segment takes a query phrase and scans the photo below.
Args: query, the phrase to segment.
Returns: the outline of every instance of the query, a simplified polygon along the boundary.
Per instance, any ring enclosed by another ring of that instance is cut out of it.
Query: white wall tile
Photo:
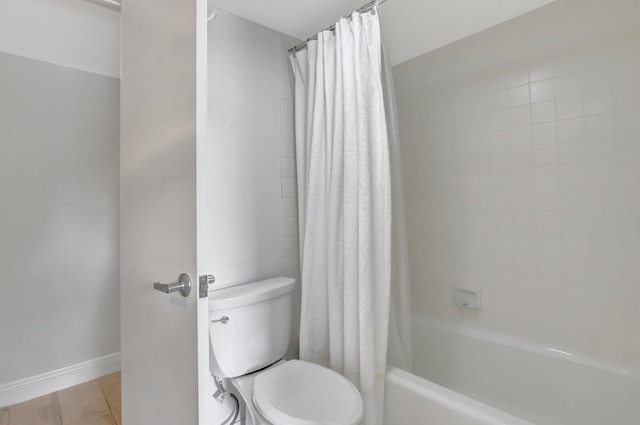
[[[525,232],[513,231],[513,247],[514,251],[524,253],[537,253],[537,247],[536,232]]]
[[[560,190],[557,188],[547,188],[543,189],[536,189],[535,194],[535,206],[537,211],[556,211],[561,209],[560,198]]]
[[[532,122],[534,125],[555,122],[556,118],[556,109],[554,101],[545,101],[547,102],[536,103],[531,106],[531,110]]]
[[[614,92],[615,96],[615,111],[621,111],[631,109],[635,109],[640,108],[640,84],[628,85],[630,86],[619,87],[615,88]]]
[[[284,158],[294,158],[295,156],[294,142],[293,139],[285,138],[281,138],[280,148],[281,156]]]
[[[631,162],[637,162],[638,159],[640,159],[640,144],[637,143],[637,139],[630,137],[617,137],[616,142],[617,155],[619,162],[620,160],[621,167],[628,167]]]
[[[613,65],[613,74],[614,84],[617,88],[631,84],[636,84],[640,83],[640,58],[628,58]]]
[[[558,142],[566,142],[582,140],[584,139],[584,121],[581,117],[577,119],[573,119],[561,121],[557,121]]]
[[[511,190],[512,203],[512,207],[514,211],[531,211],[535,210],[536,205],[535,192],[534,190]]]
[[[293,117],[294,113],[293,100],[287,99],[281,97],[281,119],[288,120],[293,120],[294,116]],[[288,125],[293,125],[293,123],[292,123]]]
[[[508,95],[508,107],[514,107],[526,105],[530,104],[529,89],[529,84],[519,86],[515,87],[509,89],[507,93]]]
[[[559,165],[581,164],[586,162],[586,150],[585,145],[583,141],[572,142],[562,143],[558,145],[558,161]]]
[[[507,86],[509,88],[518,86],[529,83],[529,72],[527,67],[515,69],[509,72],[506,78]]]
[[[561,210],[578,211],[584,211],[588,209],[589,196],[586,187],[579,187],[559,188],[559,207]]]
[[[607,90],[596,91],[583,94],[584,114],[587,115],[595,115],[610,112],[612,112],[614,108],[614,99],[612,89],[605,89]]]
[[[612,186],[617,185],[618,181],[617,165],[613,162],[598,162],[600,163],[588,164],[588,173],[589,185],[593,187],[602,186]]]
[[[299,255],[299,240],[297,236],[295,237],[287,237],[283,238],[283,258],[297,258]]]
[[[589,189],[589,208],[591,212],[603,210],[619,210],[621,205],[620,188],[616,186],[606,186],[602,187],[593,187]]]
[[[578,95],[574,96],[562,98],[556,100],[556,116],[558,120],[564,120],[568,119],[577,118],[583,116],[583,111],[582,96]]]
[[[488,156],[489,160],[489,171],[502,171],[511,169],[510,151],[506,149],[498,151],[490,152]]]
[[[519,170],[515,170],[511,172],[511,189],[530,189],[535,188],[535,171],[532,169],[521,169]],[[509,194],[505,190],[500,192],[502,193]]]
[[[500,90],[500,91],[489,93],[486,100],[487,111],[492,112],[505,109],[508,107],[507,92],[504,90]]]
[[[615,121],[613,113],[607,113],[605,114],[585,117],[584,121],[585,125],[585,137],[588,139],[595,139],[612,138],[616,135],[615,128]]]
[[[554,145],[548,145],[538,146],[534,147],[534,167],[547,167],[558,164],[558,149],[557,145],[553,144]]]
[[[582,79],[583,81],[583,91],[588,92],[597,91],[605,89],[609,89],[613,87],[612,70],[611,63],[600,67],[590,69],[583,71]]]
[[[300,261],[298,257],[293,257],[289,258],[285,258],[283,262],[283,272],[284,276],[291,277],[296,279],[300,279]]]
[[[295,197],[297,193],[297,189],[296,180],[293,178],[283,178],[281,179],[282,185],[282,196],[286,198],[291,197]]]
[[[554,121],[549,123],[534,125],[532,127],[532,137],[534,145],[542,145],[554,143],[558,141],[557,129],[557,125]]]
[[[582,75],[579,73],[575,73],[573,74],[560,76],[555,78],[554,84],[555,88],[555,94],[557,98],[567,97],[577,95],[582,93]]]
[[[619,198],[619,205],[621,210],[636,212],[640,211],[640,187],[637,185],[633,186],[618,186]]]
[[[509,148],[509,134],[507,130],[502,130],[500,131],[492,132],[487,135],[487,148],[490,150],[501,150]]]
[[[535,232],[535,212],[531,211],[534,208],[528,208],[528,210],[513,211],[512,220],[513,218],[513,230],[523,232]]]
[[[296,174],[295,164],[295,160],[291,158],[282,158],[281,161],[281,169],[282,177],[285,178],[295,178]]]
[[[510,149],[510,161],[511,169],[517,169],[532,168],[533,164],[533,155],[532,148],[523,148],[519,149]]]
[[[549,167],[536,166],[535,171],[535,176],[536,188],[551,188],[558,187],[559,184],[558,167],[553,166]]]
[[[494,132],[507,129],[509,127],[508,114],[507,110],[502,110],[498,111],[493,111],[488,114],[487,123],[487,131]]]
[[[528,105],[509,109],[508,114],[508,120],[509,128],[521,127],[531,125],[531,107]]]
[[[530,88],[531,96],[531,103],[535,103],[552,100],[555,98],[554,80],[552,78],[540,81],[531,84]]]
[[[640,344],[624,342],[606,343],[601,335],[621,335],[618,329],[627,329],[617,309],[607,310],[622,293],[622,283],[636,285],[640,275],[640,132],[640,35],[631,35],[627,38],[563,52],[553,59],[547,57],[524,66],[505,66],[486,79],[470,71],[467,83],[438,88],[440,96],[425,94],[424,99],[399,99],[402,130],[411,137],[402,141],[406,160],[405,179],[410,176],[406,201],[411,239],[412,286],[428,300],[416,307],[421,313],[461,320],[450,302],[451,282],[472,280],[489,294],[483,313],[474,319],[479,327],[506,329],[532,338],[545,337],[557,323],[561,335],[572,335],[571,342],[588,347],[592,352],[627,358],[626,350]],[[518,317],[530,317],[525,332],[523,319],[513,319],[514,298],[524,293],[537,294],[526,297],[534,301],[518,308]],[[415,93],[420,78],[430,78],[416,68],[405,93]],[[569,308],[560,299],[572,299],[580,292],[580,305]],[[434,115],[439,99],[447,99],[440,115]],[[640,315],[627,309],[626,313],[638,323]],[[434,158],[434,166],[427,166],[423,156]],[[405,73],[414,66],[409,63],[400,66]],[[505,294],[501,299],[493,296],[493,290]],[[485,95],[472,87],[487,87]],[[536,296],[544,291],[555,296]]]
[[[506,170],[501,171],[492,171],[487,174],[487,184],[488,190],[508,190],[510,187],[510,182],[509,178],[510,176],[510,172]]]
[[[280,123],[280,135],[281,139],[285,139],[289,140],[293,142],[295,137],[294,132],[294,123],[292,119],[281,118]],[[289,103],[289,106],[292,107],[292,103]],[[293,114],[293,112],[290,114],[289,115]]]
[[[298,236],[298,221],[297,217],[282,217],[282,234],[283,238]]]
[[[640,110],[635,109],[633,110],[616,112],[615,119],[615,133],[617,141],[638,139],[637,138],[640,131],[640,120],[637,119]]]
[[[558,183],[559,187],[573,187],[586,186],[587,178],[587,168],[585,164],[576,164],[572,165],[563,165],[558,167]]]
[[[624,157],[619,157],[618,161],[618,165],[619,179],[621,185],[629,185],[640,186],[640,161],[632,158]]]
[[[282,217],[297,217],[298,213],[297,198],[282,198]]]
[[[553,78],[554,74],[554,69],[552,60],[545,62],[538,62],[530,65],[529,70],[530,80],[532,83],[538,81]]]
[[[521,147],[529,147],[532,143],[532,130],[531,126],[526,126],[510,129],[508,133],[510,147],[514,148]]]
[[[601,162],[612,162],[616,160],[616,145],[614,139],[594,139],[586,141],[587,153],[587,159],[590,164]]]

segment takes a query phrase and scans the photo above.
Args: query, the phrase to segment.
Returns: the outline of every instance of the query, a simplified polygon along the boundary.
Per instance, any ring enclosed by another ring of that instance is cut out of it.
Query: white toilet
[[[246,408],[246,425],[355,425],[361,421],[363,408],[361,396],[353,384],[341,375],[327,368],[306,361],[282,359],[289,346],[292,318],[294,279],[279,277],[262,281],[249,283],[215,291],[209,294],[210,336],[210,366],[212,374],[222,379],[236,396],[242,399]]]

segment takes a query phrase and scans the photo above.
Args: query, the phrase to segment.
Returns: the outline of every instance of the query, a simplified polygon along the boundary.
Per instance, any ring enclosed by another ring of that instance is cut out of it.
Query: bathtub
[[[393,367],[388,369],[385,402],[385,425],[640,425],[640,380],[638,371],[494,333],[472,329],[423,317],[414,317],[414,375]]]

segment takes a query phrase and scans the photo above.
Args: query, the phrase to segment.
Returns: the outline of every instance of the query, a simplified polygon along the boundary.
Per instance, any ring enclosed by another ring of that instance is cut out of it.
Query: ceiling
[[[550,3],[555,0],[389,0],[380,6],[384,32],[391,59],[393,65],[400,63],[478,32]],[[210,0],[211,5],[299,39],[305,39],[334,23],[338,18],[363,5],[368,0]]]

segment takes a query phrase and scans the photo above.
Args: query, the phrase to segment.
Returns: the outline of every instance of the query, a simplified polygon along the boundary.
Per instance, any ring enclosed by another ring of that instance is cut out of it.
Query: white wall
[[[112,77],[119,75],[119,17],[116,13],[78,0],[12,0],[0,2],[0,208],[0,280],[3,292],[0,302],[0,405],[37,395],[118,366],[117,354],[120,350],[118,265],[119,188],[119,80]],[[82,366],[82,372],[44,377],[16,386],[18,381],[94,360],[102,358],[95,366]]]
[[[72,365],[119,351],[118,221],[119,83],[117,79],[0,53],[0,173],[0,267],[3,292],[0,298],[0,333],[2,340],[0,355],[0,385]]]
[[[640,17],[637,1],[567,1],[556,3],[462,41],[395,67],[404,165],[414,313],[433,316],[528,338],[565,351],[581,353],[639,367],[640,343],[637,334],[640,314],[635,304],[640,295],[640,36],[637,31]],[[454,306],[452,296],[453,284],[482,289],[483,311],[466,311]]]
[[[292,38],[215,8],[219,15],[209,23],[209,81],[207,185],[210,219],[207,226],[209,259],[204,269],[216,276],[216,282],[212,289],[283,275],[298,278],[297,208],[294,157],[292,76],[286,50],[298,41]],[[297,354],[297,343],[293,343],[292,348]],[[293,336],[297,341],[297,327]]]
[[[3,0],[0,4],[0,51],[78,69],[115,77],[120,76],[120,32],[119,28],[120,14],[116,11],[80,0]]]

